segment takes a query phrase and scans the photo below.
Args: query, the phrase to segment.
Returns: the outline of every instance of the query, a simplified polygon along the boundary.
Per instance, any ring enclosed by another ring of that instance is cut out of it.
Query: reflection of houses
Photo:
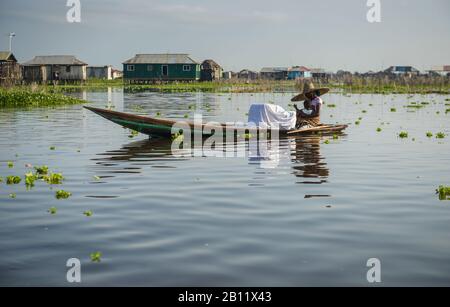
[[[303,66],[295,66],[288,69],[288,71],[287,80],[295,80],[299,78],[310,78],[311,76],[311,71],[307,68]]]
[[[192,81],[200,79],[200,64],[195,61],[186,54],[137,54],[136,56],[124,62],[123,63],[123,67],[124,79],[128,81],[135,82],[158,81],[158,80],[167,81]]]
[[[286,80],[288,76],[288,68],[282,67],[265,67],[261,69],[260,74],[260,75],[262,79],[273,80]]]
[[[67,55],[57,55],[55,56],[37,56],[33,59],[23,64],[23,77],[26,82],[43,82],[59,80],[66,81],[85,81],[87,77],[87,64],[79,60],[75,56]]]
[[[397,76],[409,76],[407,77],[417,76],[420,74],[419,70],[418,70],[411,66],[392,66],[390,67],[384,71],[385,74]]]
[[[207,81],[220,80],[222,77],[222,73],[223,71],[220,65],[215,62],[216,61],[210,60],[206,60],[202,62],[201,67],[201,78],[199,78],[203,81]]]
[[[90,79],[102,79],[109,80],[113,79],[112,72],[112,67],[110,66],[88,66],[87,69],[87,78]]]
[[[1,51],[0,54],[0,85],[12,85],[20,81],[22,77],[21,72],[21,68],[16,59],[14,55],[10,52],[5,52]]]
[[[429,72],[433,75],[446,76],[450,77],[450,65],[442,65],[440,66],[436,66],[432,68]]]
[[[238,78],[241,79],[252,80],[256,80],[258,77],[258,73],[247,69],[243,69],[245,70],[241,70],[237,75]]]

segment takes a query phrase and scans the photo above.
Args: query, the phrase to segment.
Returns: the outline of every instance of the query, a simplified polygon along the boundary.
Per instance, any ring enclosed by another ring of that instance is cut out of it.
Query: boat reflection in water
[[[326,182],[329,175],[329,170],[326,162],[320,151],[322,136],[315,135],[273,140],[254,141],[250,140],[227,143],[206,144],[203,140],[202,146],[193,146],[187,149],[183,147],[182,143],[174,144],[172,140],[160,138],[150,139],[129,143],[120,149],[99,154],[97,158],[93,159],[96,163],[96,171],[116,174],[123,173],[140,173],[143,167],[148,166],[160,168],[176,168],[175,161],[188,161],[200,157],[211,157],[229,159],[247,159],[249,165],[256,165],[261,169],[276,169],[281,167],[290,168],[292,174],[305,180],[296,183],[311,184],[320,184]]]

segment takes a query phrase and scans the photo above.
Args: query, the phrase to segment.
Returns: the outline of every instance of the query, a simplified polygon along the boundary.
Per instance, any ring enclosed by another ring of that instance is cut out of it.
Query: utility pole
[[[9,51],[12,52],[12,41],[13,37],[17,36],[16,35],[14,32],[10,32],[12,33],[9,33]]]

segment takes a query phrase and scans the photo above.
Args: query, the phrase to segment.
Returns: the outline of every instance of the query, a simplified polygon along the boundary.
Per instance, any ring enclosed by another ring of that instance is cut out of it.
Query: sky
[[[189,53],[194,60],[214,59],[227,70],[239,71],[243,68],[257,70],[268,66],[286,67],[296,65],[324,68],[329,71],[345,70],[364,72],[369,70],[378,71],[393,65],[410,65],[425,71],[436,65],[450,65],[450,0],[381,0],[381,23],[369,23],[366,16],[368,11],[367,0],[270,0],[98,0],[81,0],[81,23],[69,23],[66,18],[67,11],[66,0],[0,0],[0,50],[9,50],[9,32],[17,33],[13,43],[13,52],[21,63],[40,55],[71,54],[91,65],[110,65],[122,69],[121,63],[139,53]]]

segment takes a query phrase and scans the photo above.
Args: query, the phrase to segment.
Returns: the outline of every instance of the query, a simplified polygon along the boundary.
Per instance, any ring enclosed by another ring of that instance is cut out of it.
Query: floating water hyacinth
[[[62,190],[58,190],[55,195],[56,198],[59,199],[65,199],[69,198],[72,194],[69,192]]]
[[[13,168],[14,167],[14,163],[10,161],[8,162],[7,163],[8,168]]]
[[[86,210],[88,211],[84,211],[83,214],[88,217],[91,217],[93,214],[94,213],[90,210]]]
[[[48,171],[48,166],[44,165],[45,166],[35,166],[34,169],[35,169],[37,174],[40,175],[47,175]]]
[[[51,174],[47,176],[43,176],[43,180],[50,184],[62,184],[62,182],[64,179],[64,178],[61,173],[49,173]]]
[[[428,132],[427,131],[426,136],[429,138],[433,137],[433,133],[432,132]]]
[[[450,200],[450,186],[445,186],[441,185],[441,187],[440,185],[436,191],[436,194],[438,194],[440,200]]]
[[[391,107],[390,112],[396,112],[397,111],[396,108],[392,108]]]
[[[140,133],[138,131],[130,129],[130,135],[127,137],[132,138],[138,135]]]
[[[377,132],[381,132],[382,130],[379,126],[376,130]]]
[[[20,176],[8,176],[7,179],[6,183],[9,185],[15,184],[19,184],[21,181],[22,180]]]
[[[438,139],[442,139],[445,138],[445,133],[441,132],[440,132],[436,134],[436,138]]]
[[[38,179],[36,175],[31,172],[25,174],[25,183],[27,187],[32,187],[34,186],[34,182]]]
[[[57,213],[57,208],[56,207],[52,207],[47,210],[50,214],[52,214],[53,215]]]
[[[101,252],[94,252],[96,253],[91,253],[90,256],[92,262],[101,262],[101,258],[102,254]]]
[[[52,146],[48,149],[53,150],[57,149],[56,148],[55,146]]]
[[[15,199],[17,195],[14,193],[10,193],[9,196],[11,199]]]
[[[408,138],[408,132],[403,131],[401,132],[400,132],[398,136],[401,138]]]

